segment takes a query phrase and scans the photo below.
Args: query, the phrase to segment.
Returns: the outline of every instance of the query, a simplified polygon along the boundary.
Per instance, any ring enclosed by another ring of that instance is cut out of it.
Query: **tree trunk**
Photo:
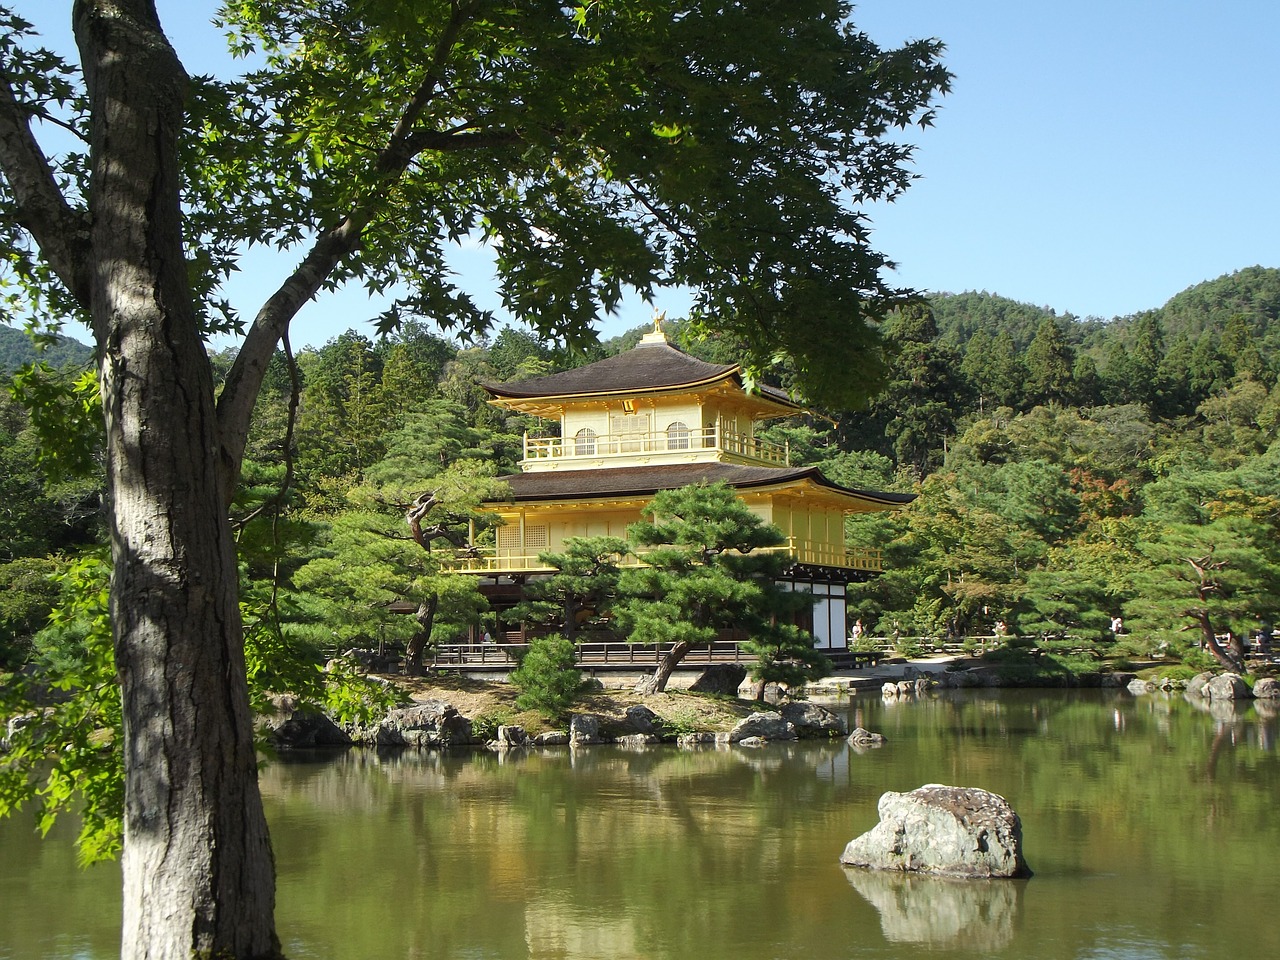
[[[274,866],[258,786],[239,617],[236,559],[225,507],[233,478],[220,471],[212,378],[197,322],[181,236],[177,139],[183,122],[184,71],[160,31],[151,0],[76,0],[75,26],[91,100],[91,304],[106,428],[113,564],[111,611],[123,705],[125,781],[122,956],[126,958],[278,957],[274,924]]]
[[[1205,646],[1219,663],[1228,671],[1236,673],[1244,673],[1243,654],[1238,657],[1221,645],[1218,640],[1207,612],[1201,611],[1194,614],[1201,631]]]
[[[653,676],[637,685],[636,692],[646,696],[664,692],[671,675],[675,668],[691,649],[692,644],[686,641],[679,641],[663,656]]]
[[[425,649],[429,642],[439,601],[438,594],[434,594],[420,604],[415,616],[420,628],[406,646],[404,673],[410,676],[421,676],[423,671],[422,663]]]

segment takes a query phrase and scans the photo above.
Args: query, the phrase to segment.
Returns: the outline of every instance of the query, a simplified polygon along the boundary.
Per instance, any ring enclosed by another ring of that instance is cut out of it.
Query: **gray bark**
[[[423,672],[423,661],[425,649],[429,643],[439,603],[439,595],[433,592],[428,598],[420,603],[415,615],[419,628],[407,645],[404,662],[404,673],[410,676],[421,676]]]
[[[101,389],[106,423],[113,562],[111,609],[124,712],[125,797],[122,956],[127,958],[270,957],[280,954],[274,930],[274,867],[258,786],[244,664],[234,547],[225,512],[229,478],[217,469],[218,435],[211,374],[196,322],[181,233],[177,146],[187,77],[160,30],[149,0],[76,0],[75,28],[91,102],[91,242],[90,313],[99,351]]]
[[[679,641],[663,657],[655,671],[653,676],[637,685],[636,689],[639,694],[647,696],[665,691],[671,675],[678,664],[692,648],[692,644],[686,641]]]

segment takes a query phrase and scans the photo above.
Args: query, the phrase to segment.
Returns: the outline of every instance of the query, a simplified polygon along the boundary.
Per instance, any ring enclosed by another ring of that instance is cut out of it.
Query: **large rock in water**
[[[1259,699],[1280,699],[1280,681],[1270,677],[1258,678],[1253,688],[1253,696]]]
[[[1227,672],[1214,677],[1206,684],[1203,695],[1212,700],[1237,700],[1251,698],[1253,695],[1249,687],[1238,674]]]
[[[878,806],[880,821],[873,829],[848,843],[840,862],[849,866],[967,878],[1006,878],[1031,876],[1022,852],[1021,820],[1002,796],[977,788],[929,784],[906,793],[888,792],[881,796]]]
[[[847,732],[847,724],[843,718],[819,705],[805,701],[795,701],[783,705],[780,712],[781,717],[793,725],[798,736],[802,738],[809,737],[831,737],[844,736]]]
[[[756,712],[738,722],[729,733],[729,742],[738,743],[749,738],[760,737],[766,740],[796,740],[797,736],[795,727],[778,713]]]

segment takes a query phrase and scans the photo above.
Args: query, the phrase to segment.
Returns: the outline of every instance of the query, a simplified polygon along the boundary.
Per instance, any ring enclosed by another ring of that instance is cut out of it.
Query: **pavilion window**
[[[597,436],[595,431],[589,428],[584,428],[575,433],[574,453],[578,456],[593,456],[596,452],[596,440]]]
[[[688,425],[680,421],[675,421],[666,427],[667,443],[667,450],[686,450],[690,448],[690,431]]]

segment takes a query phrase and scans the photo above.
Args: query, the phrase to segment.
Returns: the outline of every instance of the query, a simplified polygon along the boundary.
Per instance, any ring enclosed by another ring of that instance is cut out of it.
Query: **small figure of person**
[[[856,643],[861,639],[865,632],[865,628],[862,620],[858,619],[853,626],[851,630],[851,640]]]
[[[1118,637],[1124,630],[1122,617],[1118,615],[1112,618],[1111,623],[1111,631],[1113,635]]]
[[[482,643],[487,644],[491,644],[495,642],[487,627],[485,627],[483,631],[482,638]]]
[[[1002,638],[1008,636],[1008,628],[1006,622],[1001,619],[1001,620],[996,621],[994,628],[994,633],[998,638]]]

